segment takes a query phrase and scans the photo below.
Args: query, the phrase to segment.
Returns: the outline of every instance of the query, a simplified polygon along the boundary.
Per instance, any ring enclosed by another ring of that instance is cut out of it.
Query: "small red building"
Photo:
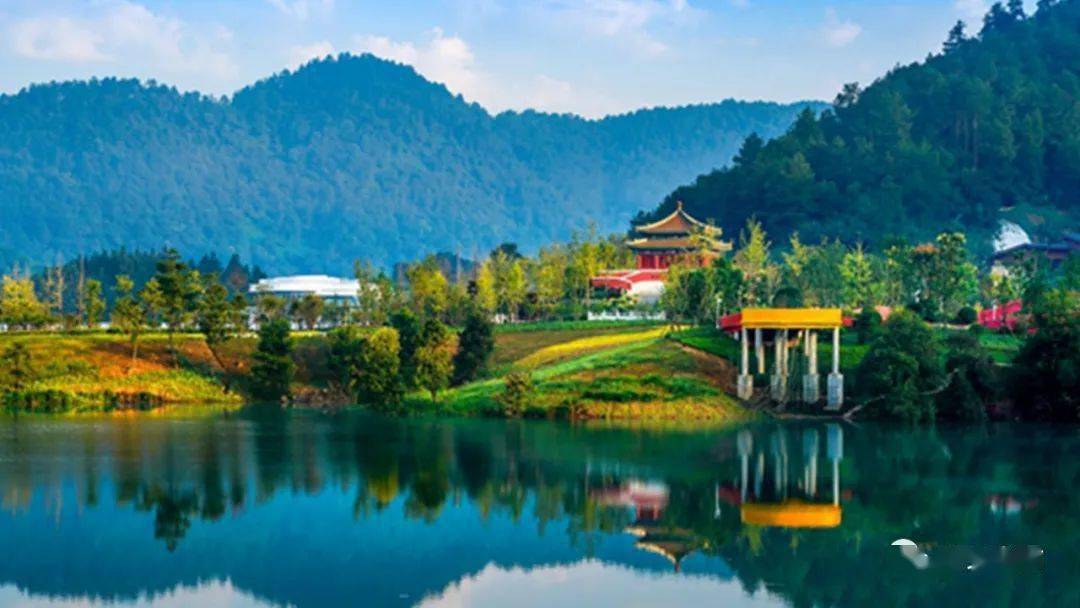
[[[693,218],[687,213],[680,201],[671,214],[655,222],[637,226],[633,229],[634,237],[626,243],[636,256],[636,268],[606,271],[602,274],[591,279],[592,287],[638,296],[643,300],[654,300],[659,297],[668,268],[677,261],[695,266],[704,266],[733,248],[731,243],[720,239],[721,229]]]

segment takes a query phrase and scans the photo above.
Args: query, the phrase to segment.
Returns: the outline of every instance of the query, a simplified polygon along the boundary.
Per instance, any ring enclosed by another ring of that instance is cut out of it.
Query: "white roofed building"
[[[326,300],[349,301],[355,301],[359,290],[359,282],[354,279],[348,279],[323,275],[291,275],[293,276],[272,277],[261,279],[249,288],[250,295],[272,294],[287,299],[298,299],[308,295],[316,295]]]

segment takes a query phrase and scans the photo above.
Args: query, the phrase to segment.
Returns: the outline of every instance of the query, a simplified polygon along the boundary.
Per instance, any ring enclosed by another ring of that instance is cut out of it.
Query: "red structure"
[[[687,261],[697,266],[703,266],[732,249],[731,243],[720,240],[720,229],[700,221],[686,213],[681,202],[671,214],[655,222],[635,227],[634,232],[636,236],[626,244],[636,255],[636,268],[608,271],[591,279],[592,286],[622,293],[636,293],[651,282],[655,286],[663,282],[667,269],[676,261]],[[657,291],[645,288],[643,292]]]
[[[989,329],[996,330],[1006,329],[1010,331],[1013,331],[1021,315],[1023,307],[1021,300],[1014,300],[1001,305],[997,305],[979,312],[977,320],[978,324]]]

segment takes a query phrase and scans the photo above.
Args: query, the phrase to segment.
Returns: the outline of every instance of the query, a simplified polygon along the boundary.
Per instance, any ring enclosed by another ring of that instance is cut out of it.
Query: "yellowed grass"
[[[669,328],[662,327],[644,331],[606,335],[600,335],[577,339],[545,347],[515,362],[515,367],[524,368],[533,368],[584,355],[589,353],[634,343],[657,339],[666,334]]]

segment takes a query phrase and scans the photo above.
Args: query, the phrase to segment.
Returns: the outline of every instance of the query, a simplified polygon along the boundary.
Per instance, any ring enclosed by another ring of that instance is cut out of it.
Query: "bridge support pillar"
[[[806,330],[805,344],[807,361],[806,373],[803,378],[803,401],[807,403],[816,403],[820,398],[820,377],[818,373],[817,342],[817,333],[811,330]]]
[[[788,355],[787,338],[787,330],[778,330],[775,332],[774,345],[774,360],[773,373],[770,379],[770,395],[773,400],[779,402],[786,402],[788,373],[787,364]]]
[[[765,350],[763,340],[763,334],[762,329],[754,329],[755,351],[755,359],[757,367],[757,373],[763,376],[766,372]]]
[[[832,411],[838,410],[842,407],[844,395],[843,376],[840,372],[840,328],[833,328],[832,371],[827,378],[827,388],[828,392],[826,409]]]
[[[740,338],[740,347],[741,351],[740,364],[740,372],[737,381],[737,394],[740,399],[745,400],[749,400],[753,395],[753,377],[749,372],[749,333],[745,327],[741,329]]]

